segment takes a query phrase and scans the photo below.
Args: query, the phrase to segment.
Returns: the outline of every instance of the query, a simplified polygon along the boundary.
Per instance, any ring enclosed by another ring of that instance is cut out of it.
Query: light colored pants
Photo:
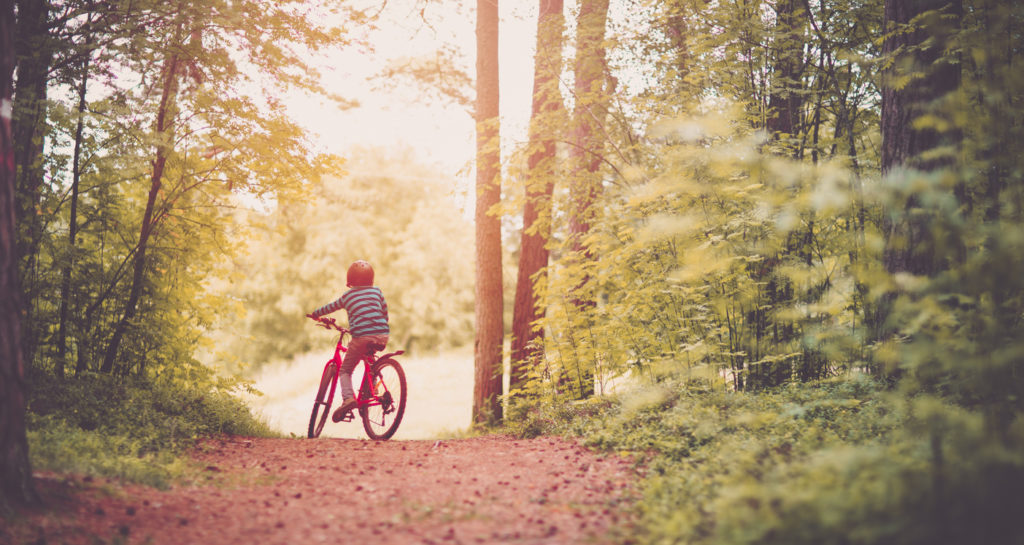
[[[352,380],[352,374],[358,364],[366,354],[370,352],[370,347],[376,345],[382,347],[386,346],[388,339],[388,335],[374,335],[370,336],[354,337],[349,344],[340,369],[340,383],[343,402],[355,398]]]

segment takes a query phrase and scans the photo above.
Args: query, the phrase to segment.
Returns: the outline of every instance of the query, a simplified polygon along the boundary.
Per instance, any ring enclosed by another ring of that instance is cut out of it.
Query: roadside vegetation
[[[210,376],[187,383],[133,378],[117,379],[96,374],[65,382],[38,380],[31,393],[28,406],[28,437],[34,470],[114,478],[160,487],[165,487],[195,471],[186,455],[200,437],[231,435],[266,437],[276,435],[233,393],[238,383],[217,380]]]
[[[640,542],[725,544],[1023,543],[1024,441],[1024,188],[1021,157],[1005,146],[1022,137],[1020,94],[1021,8],[990,2],[807,2],[703,3],[683,0],[634,12],[653,26],[627,25],[610,30],[609,65],[654,67],[629,105],[608,104],[609,134],[602,148],[608,160],[584,231],[552,222],[552,263],[534,279],[540,316],[510,399],[509,429],[519,434],[566,433],[595,447],[636,457],[647,470],[634,533]],[[555,210],[570,210],[581,201],[555,188]],[[610,388],[625,377],[630,387]]]
[[[866,375],[856,375],[779,387],[756,393],[734,391],[721,381],[668,379],[663,382],[577,403],[552,402],[539,405],[510,420],[508,431],[524,437],[554,433],[578,438],[590,447],[633,458],[645,474],[630,534],[638,543],[750,544],[881,543],[1021,543],[1024,533],[1017,517],[1024,505],[1018,492],[1024,484],[1024,431],[1018,423],[1003,440],[991,437],[984,416],[930,395],[908,396]]]

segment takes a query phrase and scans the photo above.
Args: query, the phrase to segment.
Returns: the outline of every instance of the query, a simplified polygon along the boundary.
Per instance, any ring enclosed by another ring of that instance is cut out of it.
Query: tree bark
[[[62,274],[60,300],[58,314],[58,333],[56,367],[56,375],[61,378],[65,376],[67,345],[67,317],[70,304],[71,292],[71,276],[74,264],[78,222],[77,214],[81,173],[81,151],[84,128],[84,116],[87,105],[87,93],[91,53],[87,52],[82,63],[81,80],[78,91],[78,117],[76,126],[72,165],[72,183],[71,192],[68,240],[68,252],[67,263],[63,266]],[[87,45],[91,43],[91,34],[87,39]]]
[[[15,63],[13,38],[14,22],[13,0],[0,0],[0,160],[0,254],[0,485],[0,511],[5,510],[9,504],[31,504],[39,502],[32,479],[25,425],[25,383],[21,328],[21,310],[18,257],[16,248],[15,205],[15,168],[11,127],[12,109],[12,76]]]
[[[12,120],[12,141],[15,168],[16,248],[20,263],[23,284],[22,288],[26,298],[22,307],[25,342],[23,349],[26,361],[32,361],[37,341],[33,321],[29,315],[36,290],[33,284],[35,263],[41,236],[41,224],[38,210],[44,178],[42,163],[47,112],[46,108],[48,77],[53,57],[52,39],[48,25],[49,7],[45,0],[16,0],[18,14],[16,27],[17,79],[14,91],[14,116]]]
[[[571,127],[570,163],[572,167],[570,179],[569,234],[571,248],[575,259],[583,260],[587,267],[594,258],[583,240],[590,230],[595,211],[593,205],[603,189],[599,168],[602,161],[605,138],[602,133],[608,108],[607,75],[604,41],[609,4],[609,0],[581,0],[576,31],[576,56],[574,62],[574,90],[575,102]],[[561,381],[567,385],[575,383],[573,389],[576,398],[585,399],[594,393],[593,368],[577,360],[575,370],[564,369]],[[572,302],[584,317],[595,305],[592,295],[588,294],[589,275],[585,275],[572,294]],[[575,380],[569,380],[566,374],[576,376]]]
[[[605,50],[603,44],[609,4],[609,0],[582,0],[577,22],[574,92],[575,96],[572,129],[572,145],[570,149],[570,158],[573,169],[571,192],[570,231],[574,252],[586,251],[581,240],[589,231],[593,213],[591,206],[599,194],[601,187],[598,171],[601,163],[604,138],[599,133],[603,127],[605,115],[607,111]]]
[[[498,0],[477,0],[476,121],[477,200],[475,209],[476,257],[476,292],[475,311],[476,323],[474,392],[472,413],[473,423],[481,425],[492,425],[500,422],[502,415],[503,317],[503,304],[500,219],[488,213],[492,207],[500,201],[500,156],[498,42]]]
[[[773,45],[773,72],[768,105],[769,111],[766,127],[773,139],[784,140],[793,139],[800,128],[800,114],[802,107],[801,95],[796,89],[799,84],[803,67],[803,41],[794,39],[794,35],[799,33],[798,27],[805,18],[799,13],[802,9],[799,0],[782,0],[776,4],[776,18],[775,37]]]
[[[929,128],[914,128],[914,121],[931,109],[936,101],[956,89],[960,82],[959,63],[937,62],[955,29],[935,17],[939,10],[946,10],[953,15],[962,15],[962,0],[886,0],[884,14],[886,39],[882,48],[883,56],[894,56],[892,67],[883,77],[881,113],[882,148],[881,153],[881,170],[885,176],[903,167],[931,172],[952,164],[949,157],[929,157],[925,153],[960,137],[955,134],[941,133]],[[935,242],[928,232],[928,214],[921,212],[922,205],[917,195],[909,194],[901,210],[890,210],[883,214],[882,229],[886,239],[882,260],[886,271],[891,274],[906,273],[929,277],[936,272],[938,263]],[[871,340],[879,341],[891,337],[898,329],[889,319],[897,293],[891,292],[880,297],[876,305],[864,314]],[[901,85],[900,78],[909,78],[909,82]],[[908,31],[907,27],[913,20],[916,26]],[[927,41],[931,43],[929,47],[921,47]]]
[[[894,67],[887,75],[889,80],[882,90],[881,130],[883,135],[881,168],[884,175],[900,167],[909,167],[924,171],[938,170],[950,164],[950,156],[928,157],[924,153],[949,143],[958,136],[926,128],[914,128],[914,121],[929,111],[935,101],[956,89],[960,82],[959,63],[937,62],[943,54],[943,48],[954,29],[941,24],[935,14],[942,9],[953,15],[962,15],[962,0],[885,0],[886,39],[882,49],[883,55],[896,55]],[[890,273],[905,272],[929,276],[935,269],[934,255],[927,240],[926,226],[910,212],[921,205],[915,195],[909,195],[900,220],[891,220],[887,213],[884,228],[888,238],[883,262]],[[915,76],[905,85],[895,85],[893,80],[911,75]],[[916,19],[917,27],[908,32],[896,32]],[[930,47],[921,47],[926,40],[933,41]],[[933,14],[922,19],[917,19],[927,13]]]
[[[524,387],[529,372],[543,357],[543,329],[534,329],[534,323],[545,315],[535,288],[543,279],[549,258],[548,241],[551,229],[551,202],[554,186],[555,141],[553,116],[563,109],[562,100],[558,88],[558,77],[561,71],[562,34],[564,29],[563,0],[540,0],[539,6],[530,129],[528,148],[530,152],[528,156],[520,258],[514,303],[511,348],[510,392]]]
[[[162,76],[163,87],[155,128],[162,140],[157,146],[151,178],[151,186],[141,224],[139,239],[136,249],[131,287],[122,317],[118,322],[104,356],[100,371],[104,373],[111,373],[124,335],[135,315],[145,280],[146,256],[149,239],[155,226],[154,211],[162,183],[163,173],[172,144],[175,102],[179,80],[179,57],[177,53],[171,53],[165,64]]]

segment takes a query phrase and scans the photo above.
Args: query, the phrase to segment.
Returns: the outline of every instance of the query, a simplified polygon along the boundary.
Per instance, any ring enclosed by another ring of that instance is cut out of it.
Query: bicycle
[[[388,353],[375,358],[376,351],[383,350],[384,346],[374,346],[361,361],[364,366],[363,378],[356,394],[357,410],[362,421],[365,433],[373,440],[387,440],[394,435],[403,417],[407,400],[406,380],[404,370],[393,357],[403,354],[403,350]],[[315,318],[319,326],[341,332],[333,358],[326,363],[311,414],[308,431],[308,438],[319,438],[328,417],[336,389],[342,361],[342,353],[348,350],[343,343],[346,334],[350,334],[349,330],[339,326],[333,318]],[[340,421],[351,422],[355,417],[350,410]]]

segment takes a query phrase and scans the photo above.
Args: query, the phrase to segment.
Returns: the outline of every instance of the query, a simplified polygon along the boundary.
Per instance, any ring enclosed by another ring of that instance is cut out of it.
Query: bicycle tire
[[[389,358],[377,362],[372,369],[373,381],[382,381],[385,391],[379,404],[361,407],[359,411],[366,434],[373,440],[388,440],[395,434],[404,415],[407,399],[406,377],[402,368],[398,362],[393,359]]]
[[[322,376],[311,414],[307,435],[310,439],[319,437],[321,433],[329,414],[336,384],[335,375],[337,367],[333,363],[333,361],[329,361],[325,367]]]

